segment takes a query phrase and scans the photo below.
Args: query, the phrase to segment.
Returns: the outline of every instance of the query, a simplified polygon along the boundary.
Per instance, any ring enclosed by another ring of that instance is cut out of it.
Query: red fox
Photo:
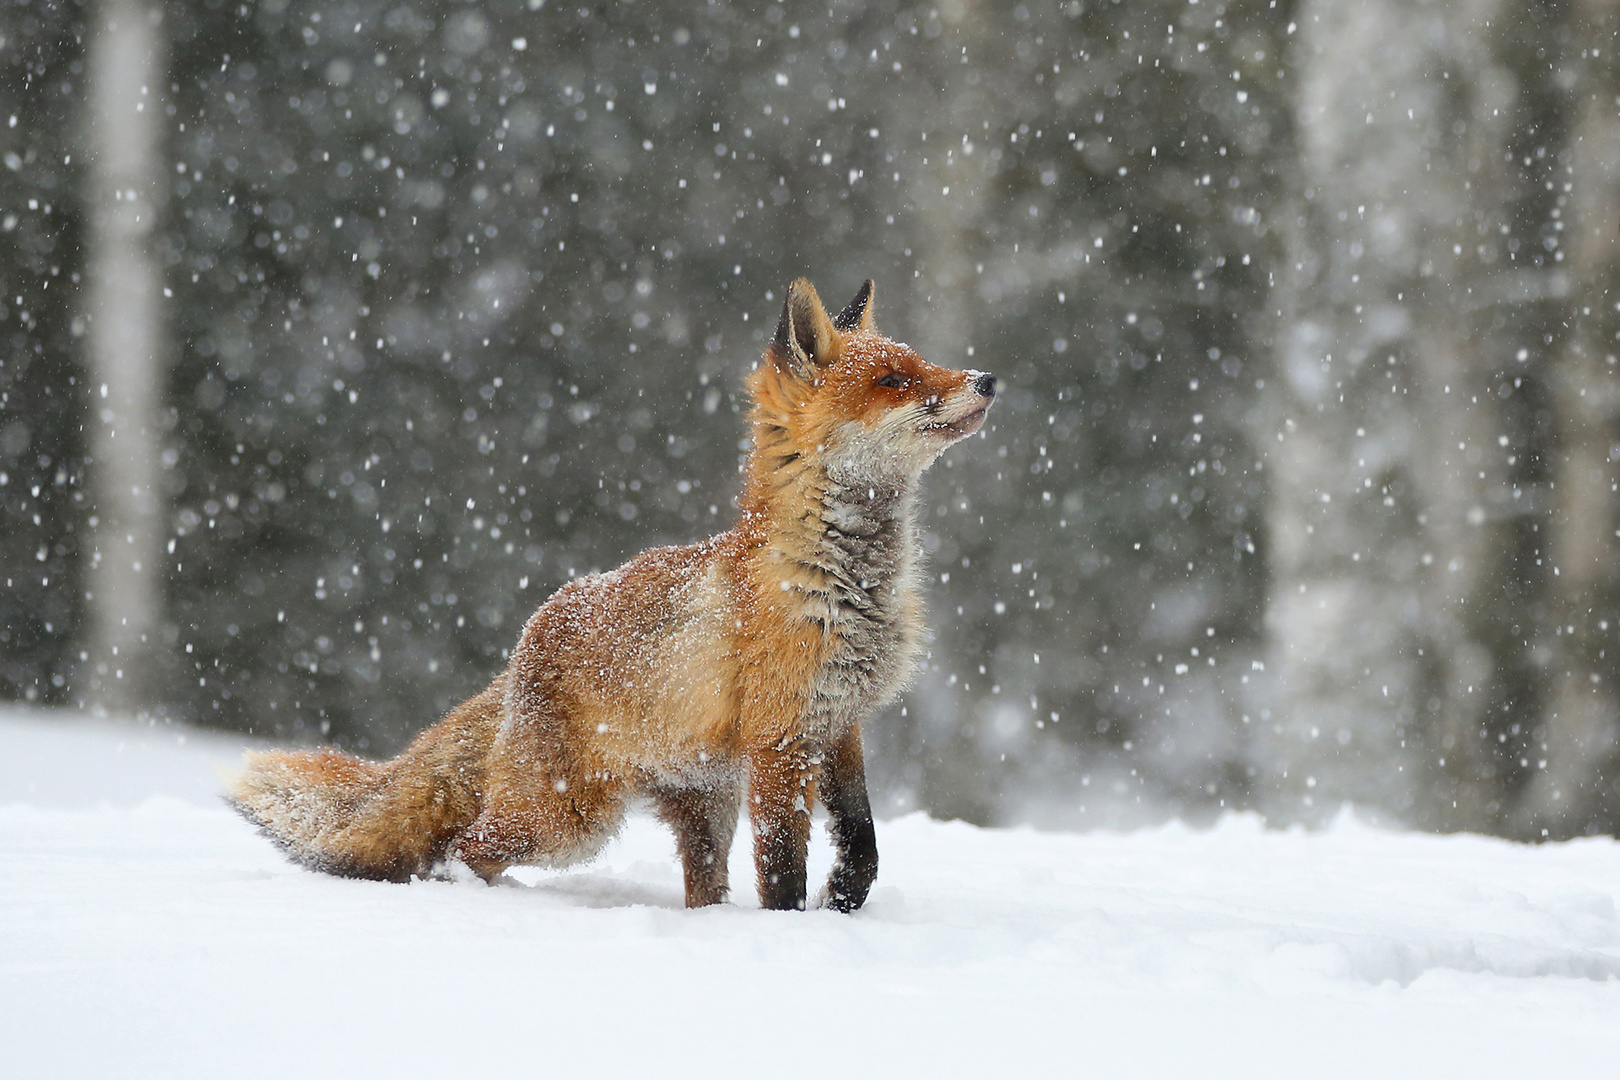
[[[993,375],[938,367],[874,330],[871,280],[837,316],[830,318],[809,281],[791,283],[775,336],[748,380],[753,440],[736,527],[698,544],[648,550],[614,571],[571,581],[530,617],[503,673],[388,762],[367,761],[333,750],[249,754],[226,799],[299,863],[334,874],[401,881],[459,859],[487,881],[515,863],[561,867],[593,857],[616,832],[632,799],[645,798],[676,834],[688,907],[722,902],[728,894],[727,860],[746,786],[760,903],[771,910],[805,908],[807,839],[815,800],[826,806],[836,859],[820,902],[841,912],[860,908],[877,873],[877,850],[862,757],[861,723],[902,691],[919,659],[923,627],[915,506],[921,474],[946,447],[980,430],[997,389]]]

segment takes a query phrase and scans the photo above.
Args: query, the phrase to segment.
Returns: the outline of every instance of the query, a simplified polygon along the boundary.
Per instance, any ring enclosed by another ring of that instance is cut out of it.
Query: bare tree
[[[98,708],[130,710],[149,705],[150,670],[161,620],[161,465],[158,424],[165,374],[160,271],[150,247],[159,204],[159,160],[164,54],[161,5],[140,0],[105,0],[100,9],[89,54],[92,95],[88,137],[90,165],[90,237],[87,264],[91,416],[87,442],[92,505],[88,585],[89,633],[87,679],[80,693]]]
[[[1615,434],[1620,414],[1620,387],[1615,334],[1620,325],[1610,284],[1620,263],[1614,248],[1620,228],[1620,125],[1613,113],[1615,62],[1592,61],[1573,87],[1572,122],[1554,188],[1563,271],[1573,282],[1551,362],[1554,422],[1548,523],[1553,534],[1547,549],[1554,572],[1546,581],[1551,627],[1543,627],[1535,644],[1547,682],[1540,725],[1528,733],[1519,762],[1529,780],[1515,829],[1530,836],[1568,835],[1595,826],[1613,830],[1620,789],[1615,777],[1620,755],[1620,705],[1615,684],[1614,636],[1617,564]],[[1574,8],[1574,41],[1599,45],[1593,57],[1604,55],[1618,15],[1612,2],[1593,0]]]
[[[1489,656],[1472,621],[1481,594],[1492,585],[1504,478],[1494,443],[1499,425],[1487,389],[1492,358],[1477,330],[1491,255],[1472,240],[1459,199],[1484,204],[1479,162],[1500,160],[1511,84],[1493,62],[1482,37],[1501,5],[1489,0],[1460,4],[1389,0],[1356,4],[1305,2],[1298,11],[1296,118],[1301,155],[1293,205],[1283,216],[1289,255],[1277,281],[1277,382],[1265,413],[1272,581],[1267,616],[1274,697],[1262,733],[1288,771],[1278,798],[1286,805],[1336,806],[1344,798],[1370,799],[1434,826],[1479,819],[1453,784],[1440,782],[1470,748],[1461,733],[1473,731],[1491,696]]]

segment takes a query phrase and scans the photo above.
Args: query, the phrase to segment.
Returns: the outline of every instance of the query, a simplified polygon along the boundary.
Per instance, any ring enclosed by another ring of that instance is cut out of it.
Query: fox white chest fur
[[[807,695],[805,729],[818,739],[837,739],[862,717],[892,701],[909,681],[920,653],[923,630],[918,568],[922,559],[916,538],[913,485],[877,487],[877,481],[840,483],[830,479],[820,504],[823,535],[813,554],[815,566],[825,571],[823,587],[801,594],[805,617],[819,623],[832,643]]]

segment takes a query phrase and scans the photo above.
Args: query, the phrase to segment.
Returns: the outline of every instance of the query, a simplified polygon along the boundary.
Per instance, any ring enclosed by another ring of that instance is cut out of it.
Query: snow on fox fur
[[[226,798],[303,865],[335,874],[402,881],[454,858],[489,880],[511,864],[562,866],[590,858],[616,833],[630,801],[645,797],[676,833],[689,907],[721,902],[728,892],[727,857],[747,789],[760,902],[767,908],[804,908],[809,817],[817,799],[826,807],[837,856],[821,902],[846,912],[862,906],[877,872],[877,852],[862,759],[861,723],[900,693],[917,664],[923,628],[915,505],[921,474],[946,447],[980,430],[996,390],[992,375],[935,366],[874,329],[870,280],[836,318],[829,316],[807,279],[792,282],[774,339],[750,377],[753,442],[736,526],[699,544],[648,550],[614,571],[571,581],[530,617],[506,667],[488,688],[453,710],[390,762],[371,762],[333,750],[251,753]]]

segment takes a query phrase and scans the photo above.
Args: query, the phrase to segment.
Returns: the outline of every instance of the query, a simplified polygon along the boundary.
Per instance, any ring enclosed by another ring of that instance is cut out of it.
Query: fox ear
[[[807,375],[813,367],[824,366],[832,362],[836,338],[833,326],[815,290],[808,280],[802,277],[793,281],[788,288],[782,315],[772,345],[772,350],[779,366],[796,375]]]
[[[875,286],[873,281],[868,279],[862,285],[855,296],[833,321],[834,327],[843,333],[856,329],[869,332],[875,329],[871,303]]]

